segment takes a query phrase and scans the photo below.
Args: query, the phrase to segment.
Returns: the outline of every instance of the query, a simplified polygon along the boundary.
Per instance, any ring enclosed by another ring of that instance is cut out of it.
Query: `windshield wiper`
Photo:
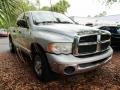
[[[39,22],[42,23],[59,23],[56,21],[42,21],[44,22]]]
[[[59,22],[59,23],[70,24],[74,24],[72,22],[64,21],[63,22]]]
[[[53,23],[57,23],[70,24],[74,24],[71,22],[65,21],[61,22],[55,21],[46,21],[38,22],[34,21],[35,26],[36,25],[41,24]]]
[[[42,24],[53,23],[60,23],[56,21],[48,21],[36,22],[35,20],[34,24],[39,25],[37,24]]]

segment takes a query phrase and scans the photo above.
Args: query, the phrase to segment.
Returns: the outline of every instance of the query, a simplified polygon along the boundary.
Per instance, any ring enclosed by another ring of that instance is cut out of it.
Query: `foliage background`
[[[29,0],[0,0],[0,28],[9,28],[10,26],[14,26],[16,22],[16,20],[19,14],[21,14],[23,12],[33,10],[44,10],[53,11],[61,13],[63,13],[67,12],[67,8],[70,7],[69,3],[65,0],[61,0],[57,3],[53,5],[50,6],[52,7],[45,6],[41,8],[40,8],[40,0],[36,0],[36,4],[39,4],[38,7],[39,5],[39,8],[36,7],[30,3],[29,4]]]

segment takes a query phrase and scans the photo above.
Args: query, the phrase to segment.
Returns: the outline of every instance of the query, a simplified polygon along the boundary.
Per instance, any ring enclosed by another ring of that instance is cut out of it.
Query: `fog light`
[[[70,75],[74,73],[75,69],[74,67],[70,66],[69,66],[64,69],[64,73],[67,75]]]

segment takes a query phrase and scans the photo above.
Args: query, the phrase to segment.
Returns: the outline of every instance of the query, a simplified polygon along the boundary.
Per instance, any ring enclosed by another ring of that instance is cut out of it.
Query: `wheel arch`
[[[44,49],[40,44],[36,43],[32,43],[31,46],[31,51],[34,51],[35,48],[38,48],[44,52],[45,52]]]
[[[51,73],[51,68],[49,63],[47,57],[43,48],[40,44],[36,43],[32,43],[31,45],[31,49],[33,53],[34,51],[34,50],[37,46],[40,50],[42,50],[45,56],[45,58],[41,60],[42,62],[43,64],[44,62],[43,67],[44,65],[43,71],[44,71],[41,77],[40,77],[36,74],[39,79],[43,81],[47,81],[50,80],[51,76],[50,77]],[[32,58],[32,62],[34,63],[34,58]],[[36,73],[35,69],[34,70]],[[33,54],[33,55],[34,55],[35,54]],[[34,64],[33,63],[33,65],[34,65]]]
[[[45,56],[47,65],[50,67],[49,64],[48,59],[46,53],[44,49],[40,44],[36,43],[32,43],[31,46],[31,54],[34,55],[34,51],[36,47],[40,49],[37,50],[41,50]],[[33,59],[32,58],[32,60],[33,60]]]

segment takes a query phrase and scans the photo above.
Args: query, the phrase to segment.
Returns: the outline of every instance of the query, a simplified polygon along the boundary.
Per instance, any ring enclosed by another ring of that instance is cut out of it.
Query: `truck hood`
[[[43,34],[46,35],[44,34],[55,36],[53,37],[58,37],[59,35],[59,39],[61,36],[61,38],[68,39],[72,39],[73,41],[74,36],[79,35],[77,34],[81,35],[92,34],[96,33],[100,33],[100,31],[101,30],[90,27],[84,26],[73,24],[49,24],[45,25],[40,25],[36,26],[36,30],[38,31],[39,30],[41,34],[42,32],[42,36]]]

